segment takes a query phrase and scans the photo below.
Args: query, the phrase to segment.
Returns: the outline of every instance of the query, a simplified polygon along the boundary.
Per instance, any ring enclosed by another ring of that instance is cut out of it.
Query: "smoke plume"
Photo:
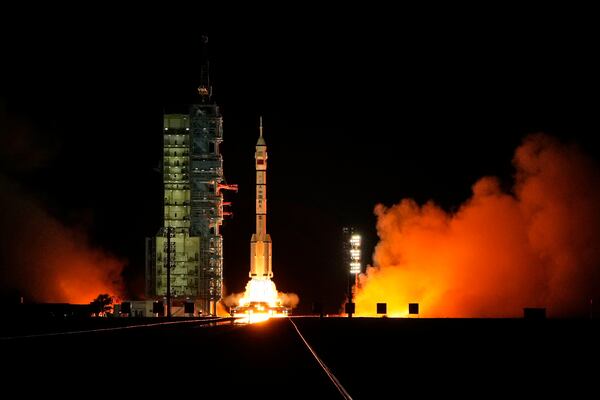
[[[0,195],[0,213],[2,221],[0,230],[4,239],[0,245],[2,266],[0,274],[4,288],[24,294],[26,299],[49,302],[88,303],[101,293],[108,293],[112,295],[120,295],[122,291],[121,273],[124,263],[91,246],[82,232],[64,225],[45,211],[41,205],[18,189],[15,185],[0,176],[2,191]]]
[[[41,206],[4,179],[0,179],[3,190],[0,199],[2,222],[1,229],[2,237],[6,238],[0,246],[2,250],[2,266],[1,273],[3,287],[15,290],[36,301],[82,303],[88,303],[100,293],[120,295],[122,291],[121,272],[124,263],[90,246],[83,233],[62,224],[45,211]]]
[[[299,303],[299,297],[298,295],[294,293],[289,292],[291,293],[278,292],[278,297],[281,302],[283,306],[291,308],[296,308]]]
[[[513,160],[516,171],[514,187],[510,193],[501,190],[499,182],[495,177],[484,177],[473,185],[473,195],[454,213],[446,212],[432,202],[420,205],[408,198],[389,208],[379,204],[375,208],[379,241],[374,254],[374,263],[361,278],[356,300],[358,315],[374,315],[376,302],[387,302],[389,315],[406,315],[408,302],[420,303],[421,315],[428,317],[498,317],[521,316],[523,307],[546,307],[549,316],[574,316],[588,313],[591,300],[599,295],[600,245],[600,176],[594,162],[573,145],[565,145],[543,133],[527,137],[516,151]]]
[[[60,147],[59,140],[52,141],[53,137],[44,134],[29,123],[11,117],[5,111],[4,105],[0,103],[0,238],[0,293],[12,295],[19,294],[29,301],[88,303],[101,293],[120,295],[122,291],[121,272],[124,262],[106,254],[90,245],[84,233],[75,228],[68,227],[50,214],[42,204],[19,186],[13,176],[22,176],[48,167]]]
[[[244,292],[240,292],[242,293],[233,293],[224,297],[223,296],[223,301],[224,305],[230,308],[238,306],[240,302],[240,299],[244,296]]]

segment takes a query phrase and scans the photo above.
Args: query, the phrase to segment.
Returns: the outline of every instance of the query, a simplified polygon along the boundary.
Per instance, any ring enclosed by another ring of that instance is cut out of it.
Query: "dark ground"
[[[354,399],[402,398],[440,396],[486,398],[500,396],[548,395],[563,392],[572,398],[588,397],[597,391],[599,324],[597,320],[547,320],[541,321],[476,319],[470,320],[301,318],[293,319],[308,341]],[[342,398],[307,350],[288,320],[282,319],[248,326],[233,326],[229,323],[211,327],[194,323],[108,332],[8,340],[0,340],[0,349],[6,372],[1,377],[3,390],[15,388],[24,396],[31,391],[70,396],[122,396],[129,394],[157,398],[165,387],[172,395],[190,395],[206,399],[210,393],[220,393],[216,398]]]

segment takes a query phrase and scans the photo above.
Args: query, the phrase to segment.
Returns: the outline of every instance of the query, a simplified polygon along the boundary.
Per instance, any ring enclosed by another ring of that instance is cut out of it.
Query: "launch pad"
[[[246,284],[246,290],[237,307],[232,308],[231,312],[231,316],[239,318],[236,322],[241,323],[251,323],[264,321],[270,318],[287,317],[289,312],[289,308],[283,306],[277,292],[275,284],[270,278],[253,278]]]
[[[266,302],[257,302],[253,301],[245,305],[238,306],[232,309],[231,314],[233,317],[237,318],[236,323],[253,323],[267,320],[271,318],[287,317],[290,310],[286,307],[281,305],[271,305]]]

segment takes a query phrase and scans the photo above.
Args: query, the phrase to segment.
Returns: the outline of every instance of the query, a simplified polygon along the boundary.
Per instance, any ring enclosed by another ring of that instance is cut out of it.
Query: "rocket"
[[[251,279],[269,279],[273,277],[272,266],[272,245],[271,238],[266,229],[267,205],[267,200],[266,196],[267,190],[266,180],[267,164],[267,147],[263,135],[262,117],[260,117],[259,136],[256,146],[255,155],[256,183],[256,231],[251,238],[251,267],[249,275]]]

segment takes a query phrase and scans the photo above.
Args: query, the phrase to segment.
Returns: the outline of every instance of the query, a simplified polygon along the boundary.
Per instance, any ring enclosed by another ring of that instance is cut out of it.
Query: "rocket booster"
[[[250,278],[269,279],[273,277],[272,266],[272,244],[270,235],[266,231],[267,204],[266,193],[267,149],[266,143],[263,137],[262,117],[260,117],[259,136],[256,146],[255,157],[256,181],[256,233],[252,235],[251,242],[251,261]]]

